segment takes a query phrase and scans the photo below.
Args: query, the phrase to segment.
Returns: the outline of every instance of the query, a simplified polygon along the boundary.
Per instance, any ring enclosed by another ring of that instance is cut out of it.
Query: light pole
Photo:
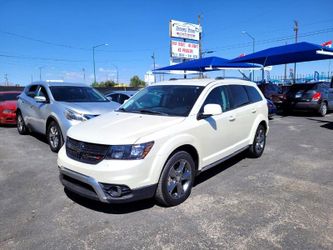
[[[210,54],[216,52],[214,51],[204,51],[202,52],[201,53],[200,59],[201,58],[203,58],[205,54]]]
[[[252,48],[253,46],[253,51],[252,51],[254,54],[255,50],[255,38],[246,31],[242,31],[241,33],[246,35],[251,38],[253,43],[252,46],[253,44]],[[252,70],[252,81],[254,81],[254,70]]]
[[[96,83],[96,79],[95,64],[95,50],[97,47],[104,46],[108,46],[108,44],[106,43],[102,43],[104,44],[100,44],[92,47],[93,51],[93,63],[94,77],[94,83]]]

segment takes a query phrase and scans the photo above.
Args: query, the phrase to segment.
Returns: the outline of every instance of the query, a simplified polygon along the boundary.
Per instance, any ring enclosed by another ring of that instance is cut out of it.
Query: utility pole
[[[299,31],[298,25],[298,21],[295,20],[294,23],[295,41],[296,44],[298,41],[298,29]],[[294,63],[294,83],[296,83],[296,63]]]
[[[44,67],[40,66],[39,69],[39,80],[42,81],[42,68]]]
[[[284,73],[284,82],[286,82],[287,74],[287,64],[285,64]],[[289,44],[287,42],[286,41],[285,45]]]
[[[202,57],[202,43],[201,38],[202,40],[201,33],[203,32],[200,32],[199,35],[199,42],[198,40],[199,46],[199,59],[203,58]],[[200,28],[201,25],[201,16],[199,13],[198,18],[198,24]],[[199,78],[203,78],[203,72],[200,72],[199,76],[201,77]]]
[[[9,86],[8,78],[8,74],[6,72],[4,75],[5,82],[5,86]]]

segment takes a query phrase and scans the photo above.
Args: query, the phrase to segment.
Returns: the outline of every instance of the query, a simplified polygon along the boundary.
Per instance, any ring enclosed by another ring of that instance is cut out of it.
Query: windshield
[[[144,89],[134,96],[131,99],[121,106],[118,111],[125,112],[141,113],[155,115],[182,116],[187,116],[192,108],[195,102],[203,89],[203,87],[197,86],[169,85],[164,85],[160,86],[151,86]]]
[[[50,89],[54,99],[57,101],[68,102],[109,102],[109,100],[104,97],[104,96],[94,89],[90,87],[74,86],[51,86]]]
[[[0,93],[0,101],[6,101],[13,100],[17,100],[17,96],[21,93]]]

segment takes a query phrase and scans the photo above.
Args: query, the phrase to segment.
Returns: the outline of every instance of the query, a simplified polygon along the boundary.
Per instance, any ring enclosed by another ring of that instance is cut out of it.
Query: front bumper
[[[154,196],[156,190],[157,184],[143,187],[131,190],[127,186],[121,185],[100,183],[93,178],[70,170],[63,167],[59,167],[60,174],[59,177],[61,182],[67,189],[84,197],[95,200],[100,201],[104,203],[122,203],[145,199],[150,198]]]
[[[6,113],[6,114],[4,113],[0,114],[0,124],[16,124],[16,113],[14,112],[12,113]]]

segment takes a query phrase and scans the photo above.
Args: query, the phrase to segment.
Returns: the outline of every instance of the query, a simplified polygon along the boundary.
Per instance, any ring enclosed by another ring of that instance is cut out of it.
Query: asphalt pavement
[[[109,205],[84,199],[70,193],[66,193],[59,181],[56,161],[57,155],[51,152],[42,135],[22,136],[18,134],[15,127],[0,127],[0,249],[208,249],[333,249],[333,112],[324,118],[305,114],[283,117],[277,116],[270,123],[270,129],[265,152],[260,159],[247,159],[245,154],[241,154],[198,176],[191,195],[186,202],[176,207],[166,208],[156,205],[153,199],[122,205]]]

